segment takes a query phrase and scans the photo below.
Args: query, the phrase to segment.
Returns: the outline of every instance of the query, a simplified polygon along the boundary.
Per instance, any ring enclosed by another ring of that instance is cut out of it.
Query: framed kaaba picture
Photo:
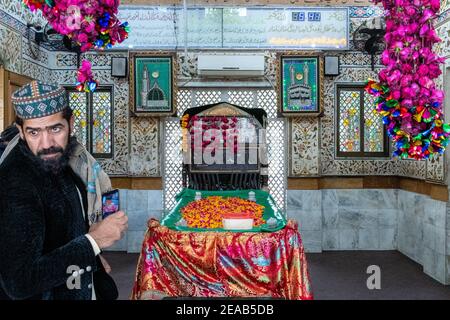
[[[176,58],[175,53],[149,52],[130,52],[130,107],[133,114],[137,116],[168,116],[173,115],[176,109],[175,105],[176,89],[175,78],[176,80]]]
[[[319,115],[322,109],[322,103],[323,67],[322,58],[318,55],[303,55],[298,52],[293,52],[289,53],[279,53],[278,58],[277,83],[278,102],[280,114],[286,116],[293,116],[308,115],[312,116]]]

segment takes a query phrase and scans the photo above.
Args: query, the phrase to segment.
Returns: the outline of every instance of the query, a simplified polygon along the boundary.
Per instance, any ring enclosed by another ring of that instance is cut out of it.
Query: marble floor
[[[450,300],[450,286],[445,286],[423,273],[421,266],[397,251],[329,251],[321,253],[308,253],[307,258],[314,295],[316,300],[328,300],[332,299],[343,300],[359,300],[376,299],[399,300],[411,299],[436,300]],[[134,280],[138,254],[128,254],[124,252],[106,252],[105,256],[113,269],[112,274],[119,288],[119,299],[124,300],[129,299]],[[366,283],[368,278],[367,269],[371,265],[376,265],[380,267],[381,275],[381,289],[368,290]]]

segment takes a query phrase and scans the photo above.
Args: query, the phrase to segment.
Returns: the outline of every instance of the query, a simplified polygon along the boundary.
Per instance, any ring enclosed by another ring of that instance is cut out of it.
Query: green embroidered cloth
[[[248,199],[250,191],[255,193],[256,202],[264,207],[263,217],[266,222],[271,218],[276,219],[277,223],[276,227],[270,227],[266,224],[247,230],[235,230],[239,232],[272,232],[280,230],[286,226],[286,219],[281,210],[277,206],[275,202],[269,193],[262,190],[252,190],[220,191],[204,191],[185,188],[176,197],[177,203],[173,209],[165,216],[161,222],[162,225],[174,230],[183,231],[214,231],[225,232],[231,230],[225,230],[222,228],[211,229],[203,228],[191,228],[186,226],[176,225],[182,218],[180,210],[192,201],[195,201],[195,193],[200,191],[203,199],[209,196],[221,196],[225,198],[232,197],[238,197],[244,199]]]

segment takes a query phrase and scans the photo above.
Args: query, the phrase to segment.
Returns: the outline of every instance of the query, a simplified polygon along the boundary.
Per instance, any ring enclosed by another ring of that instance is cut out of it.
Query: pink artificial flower
[[[424,76],[428,75],[429,71],[429,69],[426,64],[425,66],[424,63],[422,66],[421,64],[417,70],[418,75],[422,77],[423,76]]]
[[[430,4],[431,8],[433,11],[438,12],[440,8],[440,0],[430,0]]]
[[[420,90],[420,86],[417,83],[413,82],[410,86],[411,88],[414,92],[414,94],[418,94]]]
[[[431,51],[431,49],[427,47],[426,47],[419,49],[420,56],[425,58],[426,57],[431,56],[429,55],[434,55]]]
[[[409,16],[414,16],[416,14],[417,10],[414,6],[406,6],[404,9],[406,14]]]
[[[412,65],[407,63],[405,63],[401,65],[401,72],[404,74],[408,74],[412,72]]]
[[[393,43],[391,47],[394,51],[399,52],[403,47],[403,42],[399,41],[397,41]]]
[[[88,77],[87,79],[87,76],[80,71],[78,71],[77,76],[78,83],[79,82],[83,83],[87,81]]]
[[[421,23],[427,22],[427,21],[435,16],[435,14],[432,10],[428,9],[425,9],[422,14],[422,18],[418,21]]]
[[[67,10],[68,6],[68,4],[64,1],[59,1],[57,4],[56,2],[54,7],[60,12],[65,12]]]
[[[404,99],[399,103],[403,106],[408,108],[413,106],[413,103],[411,99]]]
[[[399,54],[401,59],[405,61],[409,59],[411,55],[411,49],[407,47],[401,50]]]
[[[428,32],[430,29],[429,25],[427,24],[423,24],[419,31],[419,36],[421,37],[425,37],[425,36]]]
[[[389,85],[395,85],[399,80],[401,76],[401,72],[397,69],[396,69],[388,76],[387,81]]]
[[[433,89],[431,93],[432,99],[436,102],[442,103],[444,99],[444,93],[443,91],[438,89]]]
[[[438,65],[434,63],[428,66],[429,72],[429,77],[433,79],[438,77],[442,72]]]
[[[398,100],[400,99],[401,95],[401,91],[397,90],[396,90],[392,92],[392,95],[393,99]]]
[[[405,37],[405,36],[407,32],[407,28],[405,26],[401,25],[395,30],[397,31],[394,31],[395,36],[400,37]]]
[[[88,41],[88,37],[86,33],[80,33],[77,38],[77,41],[81,43],[84,43]]]
[[[428,99],[429,98],[424,97],[423,99],[422,97],[418,99],[416,105],[425,105],[427,103]]]
[[[395,30],[396,26],[395,22],[392,20],[387,20],[386,23],[386,32],[393,30]]]
[[[405,98],[412,98],[416,95],[415,94],[414,90],[410,87],[403,87],[401,93],[402,93],[402,97]]]
[[[412,81],[412,76],[410,75],[405,75],[401,78],[400,82],[400,86],[403,87],[405,87],[410,85]]]
[[[424,76],[420,78],[419,81],[420,86],[421,86],[425,88],[430,89],[431,87],[434,83],[431,79],[426,76]]]
[[[102,1],[106,6],[110,7],[114,7],[116,5],[116,1],[114,0],[102,0]]]
[[[406,42],[410,44],[414,42],[415,38],[415,37],[409,35],[404,38],[404,42]]]
[[[430,42],[435,43],[441,42],[441,41],[440,37],[439,37],[434,29],[430,29],[427,33],[426,36]]]
[[[384,50],[382,54],[381,59],[382,64],[386,66],[389,63],[390,59],[389,51],[388,50]]]
[[[92,66],[89,60],[83,60],[81,65],[82,70],[90,70],[91,66]]]
[[[86,60],[83,60],[79,69],[77,73],[77,81],[83,83],[87,81],[92,81],[92,73],[91,66],[92,68],[90,61]]]
[[[379,75],[380,82],[382,83],[386,83],[387,81],[387,71],[388,70],[384,69],[380,71],[378,77]]]
[[[393,37],[393,33],[389,32],[386,32],[384,36],[384,39],[386,43],[390,43],[391,42]]]
[[[437,54],[436,56],[435,54],[430,52],[430,54],[426,55],[421,55],[424,60],[425,65],[426,64],[430,64],[433,63],[433,62],[438,60]]]
[[[423,87],[420,90],[419,95],[421,99],[430,97],[430,92],[427,88]]]
[[[412,35],[416,33],[418,29],[419,26],[418,23],[414,22],[410,24],[407,27],[408,30],[408,34]]]
[[[93,21],[89,22],[88,21],[85,25],[84,30],[86,33],[90,33],[95,30],[95,22]]]
[[[398,68],[398,64],[400,63],[398,59],[394,60],[395,59],[391,59],[386,67],[386,70],[389,72]]]

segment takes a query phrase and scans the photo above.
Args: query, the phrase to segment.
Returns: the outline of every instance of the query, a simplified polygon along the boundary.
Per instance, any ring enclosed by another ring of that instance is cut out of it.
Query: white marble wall
[[[288,190],[287,195],[287,214],[288,218],[297,220],[302,235],[303,245],[308,252],[322,252],[322,236],[323,232],[322,211],[322,196],[320,190]]]
[[[398,250],[423,266],[424,272],[442,283],[448,283],[449,278],[447,272],[448,259],[449,251],[447,251],[449,230],[447,224],[447,208],[445,202],[433,200],[426,196],[400,190],[398,198],[399,209],[398,214]]]
[[[397,190],[364,189],[358,190],[348,190],[344,189],[334,190],[288,190],[288,206],[287,210],[288,218],[297,219],[304,244],[306,252],[320,252],[324,250],[392,250],[396,249],[397,225]]]
[[[320,252],[327,250],[398,250],[423,266],[423,271],[430,276],[442,283],[450,284],[450,208],[446,202],[434,200],[427,196],[402,190],[388,189],[337,189],[326,189],[322,190],[288,190],[288,202],[287,210],[288,218],[297,220],[306,252]]]

